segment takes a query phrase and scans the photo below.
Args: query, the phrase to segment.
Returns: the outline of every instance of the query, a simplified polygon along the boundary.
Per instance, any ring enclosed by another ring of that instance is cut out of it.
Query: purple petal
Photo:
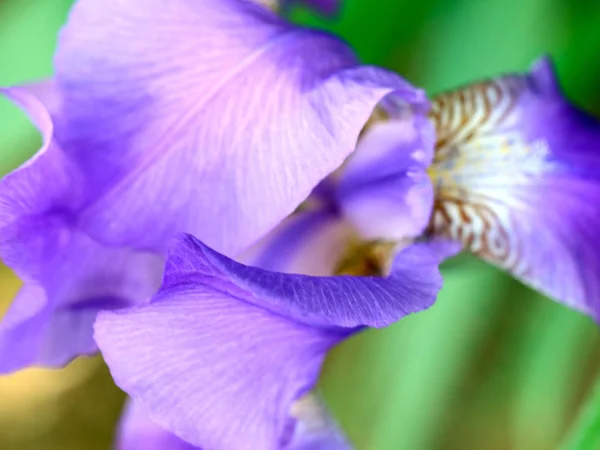
[[[357,229],[363,238],[369,240],[379,239],[400,240],[420,235],[428,224],[433,203],[433,188],[429,177],[425,170],[431,161],[433,152],[433,130],[430,124],[424,121],[424,112],[414,111],[402,120],[395,119],[384,123],[376,123],[360,141],[356,151],[349,159],[343,169],[338,189],[337,200],[344,215]]]
[[[129,400],[127,404],[120,423],[117,439],[116,450],[200,450],[200,449],[178,438],[174,434],[159,426],[155,421],[151,419],[149,413],[143,405],[139,402]]]
[[[0,372],[12,371],[30,364],[56,367],[64,364],[79,354],[88,354],[96,350],[92,338],[92,324],[98,308],[117,307],[147,299],[158,287],[163,261],[161,257],[123,248],[112,248],[101,245],[76,228],[77,212],[83,197],[83,182],[77,169],[71,165],[53,138],[51,120],[47,110],[36,97],[24,89],[14,88],[2,92],[25,110],[40,129],[44,140],[43,147],[32,159],[0,180],[0,257],[26,282],[26,286],[14,302],[6,318],[0,326],[0,346],[5,350],[0,353]]]
[[[600,123],[567,102],[560,90],[549,58],[539,60],[530,73],[502,77],[442,96],[434,101],[433,116],[438,132],[437,154],[431,172],[436,188],[436,206],[431,229],[438,234],[461,241],[466,249],[507,270],[527,284],[568,305],[600,319],[600,242],[597,237],[600,220],[600,208],[596,207],[600,199]],[[464,123],[464,127],[455,127],[456,123]]]
[[[411,246],[398,255],[393,262],[390,275],[386,277],[325,276],[320,277],[274,272],[240,264],[214,251],[191,236],[178,239],[172,249],[166,265],[167,274],[163,281],[163,289],[169,289],[190,284],[221,283],[233,286],[251,295],[255,304],[305,323],[349,327],[363,326],[380,327],[388,325],[411,313],[423,310],[432,305],[441,286],[442,280],[437,267],[439,260],[424,246]]]
[[[377,68],[358,66],[352,52],[341,42],[325,34],[293,27],[258,5],[242,0],[147,0],[142,8],[134,0],[79,0],[62,35],[56,60],[57,78],[65,100],[65,116],[60,129],[61,140],[99,186],[108,187],[108,193],[100,197],[84,214],[86,229],[101,240],[147,248],[161,248],[176,232],[189,231],[226,254],[236,254],[265,234],[300,204],[320,180],[339,166],[354,149],[359,133],[378,101],[392,92],[407,103],[422,101],[425,96],[397,76]]]

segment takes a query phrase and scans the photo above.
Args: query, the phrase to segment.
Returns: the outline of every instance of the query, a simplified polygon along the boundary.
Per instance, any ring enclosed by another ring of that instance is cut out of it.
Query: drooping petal
[[[200,449],[180,439],[172,433],[159,425],[150,417],[149,413],[146,409],[140,402],[129,400],[126,406],[120,422],[115,450],[200,450]]]
[[[426,170],[432,159],[434,143],[433,130],[425,115],[427,104],[413,111],[407,110],[403,112],[404,118],[397,118],[373,125],[361,139],[355,152],[346,163],[341,171],[337,199],[343,213],[365,239],[379,239],[400,240],[415,237],[422,233],[428,223],[433,203],[433,188]]]
[[[92,324],[98,308],[119,307],[147,299],[158,288],[163,262],[161,257],[124,248],[110,248],[96,242],[76,228],[77,212],[84,194],[84,183],[77,168],[71,164],[53,138],[52,121],[44,105],[28,89],[13,88],[2,92],[28,113],[43,135],[43,146],[33,158],[0,180],[0,256],[27,284],[14,302],[5,319],[0,325],[0,372],[14,371],[30,364],[55,367],[62,365],[81,354],[88,354],[96,350],[92,337]]]
[[[430,257],[416,247],[400,254],[389,278],[359,277],[315,277],[276,273],[242,265],[219,255],[189,235],[177,238],[168,258],[162,288],[149,305],[100,314],[96,323],[96,339],[117,383],[134,398],[142,400],[159,423],[195,445],[216,450],[244,448],[252,441],[254,448],[275,449],[291,438],[293,422],[289,416],[292,403],[312,388],[327,350],[365,324],[384,325],[408,313],[424,309],[432,303],[441,281]]]
[[[341,42],[325,34],[293,27],[266,9],[247,0],[147,0],[142,9],[134,0],[79,0],[62,35],[56,60],[57,78],[65,100],[64,115],[60,130],[61,140],[99,186],[110,187],[85,213],[86,229],[101,240],[147,248],[162,248],[175,232],[189,231],[220,251],[232,256],[257,240],[299,205],[322,178],[339,166],[353,150],[360,132],[376,104],[389,93],[408,103],[421,101],[425,95],[392,73],[371,67],[358,66],[352,52]]]
[[[600,217],[600,123],[569,103],[562,94],[549,59],[543,57],[528,74],[511,75],[476,84],[435,99],[432,116],[437,130],[437,152],[430,172],[436,189],[436,203],[431,225],[431,232],[461,241],[466,249],[507,270],[527,284],[568,305],[600,319],[600,243],[597,237]]]
[[[420,311],[432,305],[441,286],[442,280],[438,270],[439,259],[432,254],[430,250],[421,246],[412,246],[401,252],[393,261],[390,275],[386,277],[364,276],[338,276],[320,277],[274,272],[240,264],[216,252],[192,237],[178,238],[166,265],[167,275],[163,281],[163,290],[179,285],[207,283],[207,277],[213,283],[221,282],[251,294],[255,304],[307,323],[348,327],[364,326],[381,327],[390,324],[411,313]]]

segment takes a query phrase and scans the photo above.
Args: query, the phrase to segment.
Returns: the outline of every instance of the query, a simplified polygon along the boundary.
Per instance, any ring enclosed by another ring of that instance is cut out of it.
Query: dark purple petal
[[[149,413],[143,405],[139,402],[129,400],[125,408],[119,427],[115,450],[200,450],[200,449],[180,439],[172,433],[161,427],[153,420],[150,417]]]
[[[568,305],[584,312],[600,321],[600,242],[597,237],[600,226],[600,122],[569,104],[562,94],[549,59],[542,58],[529,73],[505,76],[442,96],[434,101],[433,114],[438,136],[437,153],[431,172],[436,188],[436,208],[432,223],[432,231],[462,242],[466,249],[507,270],[527,284]]]
[[[0,372],[16,370],[30,364],[56,367],[62,365],[80,354],[88,354],[96,350],[92,338],[92,323],[99,308],[118,307],[148,299],[158,286],[162,270],[163,259],[158,256],[121,248],[111,248],[100,244],[76,228],[77,212],[83,197],[83,181],[76,167],[72,166],[52,137],[52,121],[46,108],[30,90],[14,88],[1,91],[28,113],[43,135],[43,146],[33,158],[0,180],[0,257],[26,282],[26,286],[14,302],[6,318],[0,325],[0,347],[5,350],[0,353]]]
[[[351,51],[341,42],[325,34],[294,27],[253,2],[241,0],[147,0],[142,9],[136,0],[79,0],[62,35],[56,60],[57,78],[66,102],[59,137],[97,185],[107,190],[84,214],[86,229],[101,240],[147,248],[161,248],[176,232],[189,231],[226,254],[234,255],[259,238],[295,209],[321,179],[338,167],[353,150],[360,132],[378,101],[393,93],[407,104],[424,100],[425,96],[397,76],[381,69],[358,65]]]
[[[325,276],[320,277],[274,272],[240,264],[216,252],[191,236],[177,238],[167,261],[163,289],[173,289],[181,286],[223,283],[229,294],[236,295],[237,291],[246,292],[255,304],[269,310],[300,321],[315,324],[349,327],[363,326],[380,327],[388,325],[411,313],[423,310],[432,305],[441,286],[442,280],[437,267],[440,260],[423,245],[411,246],[400,253],[393,262],[390,276],[384,277]]]

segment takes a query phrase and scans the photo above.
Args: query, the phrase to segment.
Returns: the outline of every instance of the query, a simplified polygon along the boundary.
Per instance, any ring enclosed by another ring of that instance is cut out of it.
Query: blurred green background
[[[329,404],[359,450],[537,450],[556,449],[572,425],[600,369],[600,333],[592,321],[536,294],[499,271],[470,258],[461,257],[443,267],[446,283],[437,304],[431,310],[409,318],[385,330],[373,330],[356,337],[336,349],[326,363],[321,388]],[[342,14],[329,22],[303,10],[294,11],[293,20],[331,30],[348,40],[366,62],[390,67],[432,94],[483,77],[526,68],[541,54],[550,53],[556,61],[563,86],[570,97],[589,111],[600,114],[600,3],[596,0],[346,0]],[[81,359],[62,371],[27,370],[9,377],[0,377],[0,450],[108,450],[124,396],[113,384],[100,358]],[[65,20],[72,0],[0,0],[0,85],[8,85],[49,76],[52,71],[51,59],[58,29]],[[22,115],[5,102],[0,103],[0,174],[12,169],[35,151],[39,139]],[[5,269],[0,269],[0,315],[18,289],[19,281]]]

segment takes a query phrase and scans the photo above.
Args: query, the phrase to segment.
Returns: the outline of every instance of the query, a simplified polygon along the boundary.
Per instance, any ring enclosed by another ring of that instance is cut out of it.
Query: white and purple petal
[[[59,127],[61,141],[103,193],[83,214],[86,230],[103,241],[161,250],[176,232],[190,232],[225,254],[234,255],[260,238],[301,203],[319,181],[339,166],[355,147],[360,132],[376,105],[389,94],[407,104],[424,102],[425,95],[395,75],[378,68],[360,66],[346,45],[329,35],[292,26],[258,4],[245,0],[147,0],[141,9],[135,0],[78,0],[62,35],[56,59],[57,80],[64,100],[64,115]]]
[[[436,203],[430,231],[461,241],[466,249],[507,270],[527,284],[557,300],[600,320],[600,244],[597,231],[600,225],[600,122],[569,103],[562,93],[549,58],[541,58],[529,73],[510,75],[483,82],[434,99],[432,114],[437,133],[437,148],[434,162],[430,170],[436,190]]]

